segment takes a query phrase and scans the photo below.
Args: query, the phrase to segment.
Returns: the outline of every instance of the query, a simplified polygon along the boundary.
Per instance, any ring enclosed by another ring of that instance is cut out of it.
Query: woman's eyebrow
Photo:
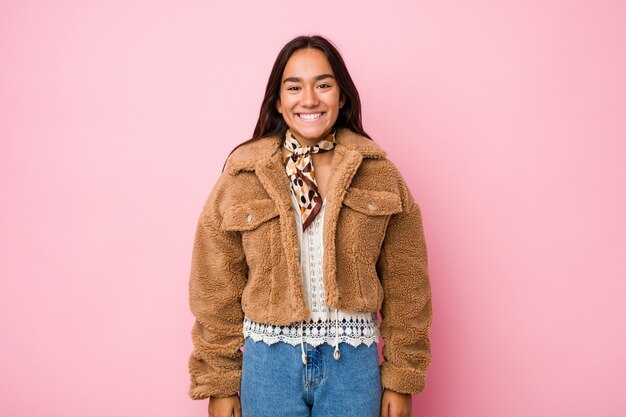
[[[335,77],[331,74],[322,74],[315,77],[313,78],[317,81],[328,78],[332,78],[335,79]],[[288,82],[301,82],[303,78],[297,77],[288,77],[283,80],[283,83]]]

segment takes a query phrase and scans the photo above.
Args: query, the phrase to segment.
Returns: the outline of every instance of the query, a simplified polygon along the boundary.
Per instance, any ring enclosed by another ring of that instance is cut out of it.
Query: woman
[[[197,399],[210,397],[209,415],[217,417],[310,416],[411,416],[411,394],[422,392],[431,355],[428,334],[431,322],[431,296],[420,210],[397,169],[362,129],[359,94],[339,53],[329,41],[319,36],[300,36],[287,43],[276,58],[253,137],[233,150],[201,213],[195,238],[190,281],[190,307],[196,318],[192,333],[194,348],[189,364],[191,377],[190,397]],[[379,335],[384,339],[383,360],[379,367],[377,345]],[[379,330],[377,312],[383,317]]]

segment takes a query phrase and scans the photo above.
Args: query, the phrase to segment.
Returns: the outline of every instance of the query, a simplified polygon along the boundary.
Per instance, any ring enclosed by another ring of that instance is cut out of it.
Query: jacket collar
[[[232,176],[242,171],[254,171],[257,164],[264,163],[280,154],[283,138],[278,136],[269,136],[263,138],[257,139],[237,149],[231,156],[229,164],[229,171]],[[336,150],[340,153],[347,151],[355,151],[361,154],[363,158],[385,158],[386,152],[375,142],[344,127],[339,127],[335,136]]]
[[[296,221],[293,212],[289,179],[285,172],[281,154],[282,137],[266,137],[251,142],[235,150],[229,160],[229,172],[234,175],[242,171],[254,171],[262,185],[275,204],[281,220],[281,241],[286,257],[291,293],[295,302],[292,306],[297,311],[296,315],[303,318],[310,317],[310,312],[307,308],[304,299]],[[335,240],[337,223],[342,202],[348,188],[362,161],[366,158],[383,159],[386,155],[385,151],[374,142],[345,128],[338,128],[335,139],[336,143],[331,164],[331,174],[327,187],[323,237],[325,244],[323,265],[324,270],[323,277],[325,289],[325,303],[332,308],[340,308],[340,303],[336,272]]]

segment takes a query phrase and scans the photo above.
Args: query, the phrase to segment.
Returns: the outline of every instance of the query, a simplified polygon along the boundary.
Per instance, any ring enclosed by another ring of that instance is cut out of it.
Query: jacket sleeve
[[[381,309],[382,322],[380,328],[381,336],[384,340],[383,355],[384,360],[381,365],[381,380],[383,387],[405,394],[417,394],[425,388],[426,373],[431,357],[429,334],[432,315],[430,282],[427,267],[427,255],[420,209],[408,190],[404,185],[403,211],[392,215],[389,221],[379,258],[377,264],[377,270],[384,292],[384,297]]]
[[[189,288],[190,309],[195,317],[195,321],[192,331],[193,351],[189,360],[189,369],[191,380],[189,394],[192,399],[201,399],[209,397],[224,397],[237,394],[240,388],[242,361],[242,353],[240,349],[243,344],[243,313],[241,307],[241,298],[247,277],[247,267],[241,241],[241,235],[237,232],[220,230],[218,217],[206,204],[198,222],[193,249]]]

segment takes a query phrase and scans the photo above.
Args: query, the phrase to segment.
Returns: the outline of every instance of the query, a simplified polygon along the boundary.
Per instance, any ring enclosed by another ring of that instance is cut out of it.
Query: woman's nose
[[[303,105],[309,106],[313,106],[318,104],[318,98],[316,92],[314,88],[304,88],[303,91],[301,100]]]

